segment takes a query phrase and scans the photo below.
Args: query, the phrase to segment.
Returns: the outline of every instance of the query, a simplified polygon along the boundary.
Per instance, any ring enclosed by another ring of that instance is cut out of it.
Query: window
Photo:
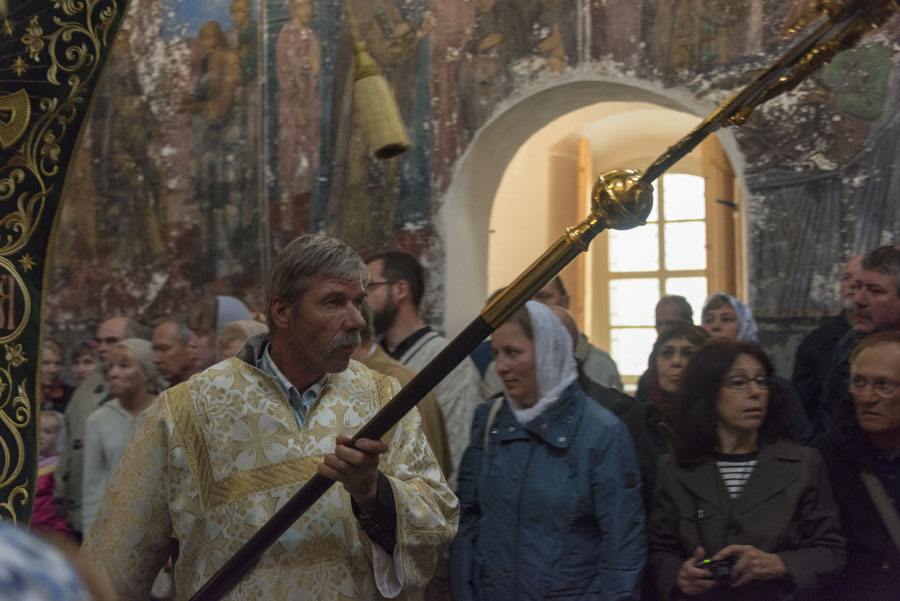
[[[608,288],[608,347],[626,384],[634,384],[647,367],[647,359],[656,338],[654,308],[660,297],[669,293],[685,296],[698,316],[708,291],[706,203],[704,177],[676,173],[664,175],[656,184],[654,192],[654,208],[645,226],[625,231],[608,231],[605,269]]]

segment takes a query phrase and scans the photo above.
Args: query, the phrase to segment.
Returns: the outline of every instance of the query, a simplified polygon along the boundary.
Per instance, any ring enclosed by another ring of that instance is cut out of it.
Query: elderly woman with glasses
[[[823,460],[816,450],[797,445],[785,436],[787,421],[784,402],[772,384],[773,368],[767,356],[754,344],[715,338],[697,351],[681,378],[682,411],[674,426],[673,453],[662,458],[649,525],[649,569],[662,598],[766,600],[814,598],[815,592],[841,571],[845,560],[845,539],[840,529],[838,513]]]
[[[647,395],[639,398],[622,417],[629,429],[635,444],[642,481],[645,505],[649,511],[659,460],[665,454],[671,451],[672,425],[681,409],[678,391],[682,374],[691,358],[710,337],[704,329],[687,323],[676,323],[664,330],[654,344],[649,361]]]

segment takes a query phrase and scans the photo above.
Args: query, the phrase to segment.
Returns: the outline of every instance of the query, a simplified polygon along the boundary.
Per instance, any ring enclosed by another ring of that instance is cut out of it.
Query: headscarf
[[[703,309],[704,313],[709,306],[719,299],[725,299],[731,306],[734,310],[740,325],[738,336],[738,341],[754,342],[758,342],[758,327],[756,322],[752,315],[751,308],[733,296],[725,293],[715,293],[708,298],[704,304]]]
[[[88,601],[91,597],[83,581],[69,560],[59,550],[25,530],[9,523],[0,521],[0,599],[15,599],[19,601],[40,601],[50,599],[57,601]]]
[[[251,319],[250,311],[242,301],[232,296],[219,295],[217,297],[217,311],[216,320],[214,328],[216,334],[220,333],[227,324],[238,321]]]
[[[577,370],[574,354],[574,343],[571,336],[557,316],[544,304],[534,301],[527,301],[526,306],[532,325],[535,370],[538,398],[534,406],[523,408],[506,394],[516,419],[522,424],[528,423],[537,417],[553,403],[557,401],[568,387],[577,380]]]
[[[217,357],[220,355],[220,350],[224,344],[229,344],[235,340],[239,340],[244,343],[253,336],[269,333],[267,325],[254,320],[238,320],[228,324],[221,329],[217,337],[216,343]]]
[[[133,338],[129,338],[115,345],[124,347],[131,351],[132,355],[148,377],[152,393],[158,393],[167,388],[166,382],[158,372],[156,366],[151,342],[145,339]]]

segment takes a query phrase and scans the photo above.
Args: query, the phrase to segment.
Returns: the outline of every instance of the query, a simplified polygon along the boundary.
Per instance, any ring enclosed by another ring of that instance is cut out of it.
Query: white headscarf
[[[577,370],[574,355],[574,343],[571,336],[558,317],[544,304],[529,300],[526,304],[532,326],[535,368],[538,397],[537,402],[532,407],[524,408],[506,394],[515,417],[523,425],[535,419],[553,403],[559,399],[565,389],[577,380]]]
[[[725,293],[715,293],[708,298],[704,304],[703,309],[703,313],[715,300],[724,299],[728,302],[735,312],[738,321],[740,325],[738,336],[738,341],[758,342],[758,326],[752,314],[750,307],[733,296]]]

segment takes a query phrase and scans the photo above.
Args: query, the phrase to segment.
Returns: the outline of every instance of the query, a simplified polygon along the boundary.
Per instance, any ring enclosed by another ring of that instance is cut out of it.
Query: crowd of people
[[[41,362],[40,464],[33,524],[73,538],[124,599],[188,597],[315,472],[342,483],[286,534],[238,588],[238,598],[389,598],[412,590],[428,599],[484,600],[542,599],[895,599],[900,586],[900,390],[900,249],[888,245],[847,261],[840,274],[842,313],[824,320],[798,347],[790,379],[776,373],[762,345],[750,307],[730,294],[712,293],[694,326],[693,309],[682,296],[664,296],[656,306],[657,338],[633,397],[626,393],[613,359],[578,330],[561,278],[553,279],[432,390],[382,441],[350,441],[350,435],[445,348],[449,341],[423,319],[426,272],[414,255],[392,249],[362,260],[347,245],[326,236],[301,236],[278,253],[270,275],[265,305],[256,315],[233,296],[212,296],[146,330],[128,315],[103,319],[92,338],[68,350],[45,338]]]

